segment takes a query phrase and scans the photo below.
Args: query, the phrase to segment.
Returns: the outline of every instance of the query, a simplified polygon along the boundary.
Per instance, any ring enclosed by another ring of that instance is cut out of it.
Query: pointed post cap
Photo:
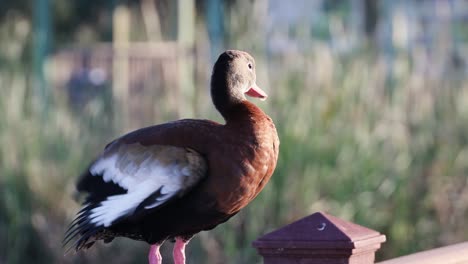
[[[338,218],[322,212],[318,212],[313,214],[267,234],[254,241],[253,245],[264,258],[265,264],[288,263],[357,263],[361,264],[374,263],[375,252],[385,240],[385,236],[376,231],[364,227]]]

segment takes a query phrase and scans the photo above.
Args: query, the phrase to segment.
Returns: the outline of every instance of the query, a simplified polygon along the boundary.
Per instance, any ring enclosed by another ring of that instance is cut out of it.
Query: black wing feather
[[[104,182],[102,175],[90,175],[89,170],[83,174],[77,184],[78,191],[88,193],[82,208],[76,215],[75,219],[71,222],[66,232],[62,242],[65,247],[75,240],[65,251],[67,252],[74,248],[77,251],[91,247],[96,240],[104,240],[104,242],[109,242],[113,239],[115,234],[102,225],[91,222],[90,216],[93,209],[99,206],[101,202],[107,199],[107,197],[127,193],[127,190],[112,182]],[[165,196],[161,193],[162,187],[149,196],[136,208],[131,217],[141,217],[147,211],[144,207],[151,205],[158,199]],[[112,224],[114,226],[128,217],[128,214],[114,220]],[[151,210],[157,209],[153,207]]]
[[[89,194],[86,202],[101,201],[105,200],[107,197],[115,195],[123,194],[127,193],[127,190],[111,181],[107,182],[103,179],[102,175],[92,175],[88,169],[80,178],[77,183],[76,187],[79,192],[85,192]]]
[[[102,175],[93,175],[87,170],[82,174],[76,185],[78,191],[88,193],[83,203],[83,207],[76,215],[75,219],[70,224],[65,234],[63,241],[64,248],[72,241],[75,239],[77,240],[65,251],[68,251],[73,248],[77,251],[84,248],[88,248],[93,244],[95,240],[100,239],[95,237],[97,234],[102,233],[105,229],[104,225],[99,225],[91,222],[89,218],[93,209],[99,206],[101,202],[107,199],[107,197],[127,193],[127,190],[111,181],[107,182],[104,181]],[[112,237],[102,237],[107,240],[112,239]]]

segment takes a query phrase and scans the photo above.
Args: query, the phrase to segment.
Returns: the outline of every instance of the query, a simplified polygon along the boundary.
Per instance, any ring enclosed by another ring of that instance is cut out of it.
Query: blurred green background
[[[223,120],[211,105],[208,90],[212,64],[220,52],[229,48],[245,50],[251,53],[257,60],[257,82],[270,96],[266,102],[256,101],[275,121],[281,141],[279,164],[272,179],[255,201],[227,223],[210,232],[201,232],[187,248],[189,263],[260,263],[261,259],[250,243],[264,233],[320,210],[379,231],[387,235],[387,241],[378,252],[377,259],[383,259],[468,240],[468,81],[468,2],[460,0],[393,1],[361,0],[344,1],[272,0],[238,1],[201,0],[79,1],[44,0],[0,1],[0,263],[146,263],[148,245],[126,239],[117,239],[110,245],[98,244],[84,253],[64,255],[61,243],[63,233],[79,207],[74,192],[74,183],[80,173],[107,143],[119,135],[139,127],[186,117]],[[165,263],[171,263],[171,243],[163,248]]]

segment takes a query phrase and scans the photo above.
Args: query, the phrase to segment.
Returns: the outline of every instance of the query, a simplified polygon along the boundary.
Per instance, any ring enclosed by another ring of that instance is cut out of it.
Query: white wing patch
[[[194,186],[206,173],[206,162],[202,156],[190,149],[159,145],[144,146],[137,143],[128,145],[117,144],[106,150],[102,157],[95,162],[90,168],[90,173],[95,177],[102,177],[105,182],[112,182],[127,190],[126,194],[109,196],[96,207],[91,210],[89,217],[91,223],[108,227],[117,219],[123,216],[132,214],[139,205],[155,192],[159,191],[160,195],[155,198],[152,202],[143,208],[148,209],[156,208],[176,196],[181,196]]]

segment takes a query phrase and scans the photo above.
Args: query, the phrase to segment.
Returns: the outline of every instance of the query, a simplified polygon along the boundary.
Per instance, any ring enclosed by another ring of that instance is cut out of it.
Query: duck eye
[[[252,64],[250,63],[248,63],[248,67],[251,71],[252,67]]]

